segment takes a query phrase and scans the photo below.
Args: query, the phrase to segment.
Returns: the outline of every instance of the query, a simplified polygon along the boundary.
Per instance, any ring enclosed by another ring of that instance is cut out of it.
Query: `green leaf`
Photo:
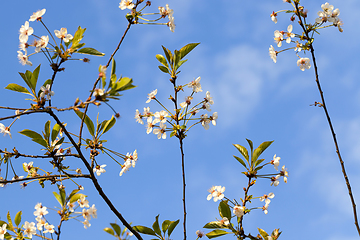
[[[158,67],[161,71],[165,73],[169,73],[170,75],[170,73],[168,68],[163,66],[158,66]]]
[[[61,196],[57,193],[55,192],[53,192],[54,195],[57,200],[62,207],[64,206]]]
[[[110,223],[110,224],[113,228],[115,231],[117,236],[120,236],[121,232],[121,229],[119,225],[115,223]]]
[[[255,167],[256,167],[264,161],[266,159],[260,159],[255,162]]]
[[[240,158],[236,156],[233,157],[238,160],[246,169],[248,169],[244,161]]]
[[[270,236],[265,232],[267,231],[262,230],[264,229],[258,228],[258,230],[261,236],[265,239],[268,237],[266,236]]]
[[[162,231],[165,233],[167,230],[169,226],[169,225],[173,222],[169,220],[165,220],[164,222],[163,220],[162,227]]]
[[[32,89],[35,90],[37,83],[38,78],[40,69],[40,64],[33,72],[31,77],[30,80],[33,87]]]
[[[187,59],[179,61],[175,67],[175,71],[184,63],[188,60]]]
[[[77,45],[79,44],[83,37],[84,31],[85,33],[86,28],[83,29],[79,26],[77,30],[74,35],[73,39],[72,40],[72,44],[71,48],[74,49],[74,50],[80,48]]]
[[[94,130],[94,125],[91,119],[86,115],[84,121],[87,127],[90,134],[94,137],[94,133],[95,129]],[[83,117],[84,113],[80,111],[76,110],[75,111],[75,112],[79,117],[81,120]]]
[[[9,230],[14,231],[14,230],[11,218],[9,210],[7,214],[8,226]]]
[[[253,152],[253,144],[251,140],[247,139],[246,139],[250,147],[251,153]]]
[[[201,43],[191,43],[186,45],[180,49],[181,56],[181,60],[182,59],[190,52],[198,45]]]
[[[111,129],[114,125],[116,122],[116,120],[113,115],[112,118],[110,120],[106,121],[105,125],[104,126],[103,133],[105,133]]]
[[[19,211],[16,215],[14,221],[16,226],[18,226],[20,224],[21,220],[22,211]]]
[[[226,201],[221,201],[218,208],[219,209],[219,213],[222,218],[226,217],[230,222],[231,216],[231,211],[229,206]]]
[[[113,229],[106,227],[108,228],[104,228],[103,230],[108,233],[114,236],[114,232]]]
[[[157,54],[156,57],[158,61],[166,67],[169,68],[168,64],[164,56],[160,54]]]
[[[157,233],[160,237],[161,235],[161,233],[158,220],[159,216],[158,214],[156,217],[156,219],[152,226],[154,231],[156,232],[154,233]]]
[[[132,84],[133,80],[130,78],[126,77],[122,77],[120,80],[120,82],[117,82],[114,87],[115,88],[117,92],[126,90],[137,87],[133,85]]]
[[[255,149],[253,154],[251,162],[252,162],[252,165],[258,158],[266,149],[268,147],[274,142],[272,141],[265,141],[267,142],[263,142],[259,147]]]
[[[177,50],[174,51],[173,61],[173,65],[175,70],[176,71],[175,65],[176,66],[177,66],[181,58],[181,55],[179,51]]]
[[[1,227],[5,224],[9,225],[4,221],[0,220],[0,227]]]
[[[32,140],[33,141],[45,147],[46,149],[47,145],[47,142],[43,139],[41,135],[36,132],[35,132],[31,130],[25,129],[19,132],[19,133],[31,138]]]
[[[171,234],[179,222],[181,220],[178,219],[177,221],[173,221],[170,225],[168,229],[168,236],[170,237]]]
[[[75,194],[71,196],[70,197],[69,202],[72,203],[76,202],[77,200],[81,198],[81,196],[86,196],[86,195],[78,193],[79,194]]]
[[[61,128],[59,124],[55,124],[52,130],[51,137],[51,141],[54,141],[56,138]]]
[[[228,232],[223,230],[214,230],[206,234],[206,235],[209,239],[217,237],[231,233],[232,232]]]
[[[93,48],[82,48],[78,50],[77,53],[86,54],[98,56],[104,56],[105,54],[100,52]]]
[[[171,66],[172,64],[172,54],[170,50],[169,50],[163,46],[162,46],[165,56],[167,59],[167,60],[170,64]]]
[[[14,91],[23,93],[28,94],[32,96],[34,96],[24,87],[14,83],[12,83],[8,84],[5,88],[6,89]]]
[[[212,229],[217,228],[222,228],[225,226],[218,221],[213,221],[208,223],[202,228],[205,228]]]
[[[115,74],[116,70],[116,63],[113,57],[112,59],[111,74],[111,76]]]
[[[66,203],[66,194],[64,189],[62,188],[63,189],[59,189],[60,197],[61,197],[62,205],[63,207]]]
[[[150,228],[143,226],[137,225],[139,226],[134,226],[133,229],[138,232],[144,234],[150,235],[157,236],[154,231]]]
[[[245,158],[248,163],[249,163],[249,157],[248,152],[246,148],[238,144],[233,144],[237,149],[243,156]]]
[[[45,124],[45,128],[44,126],[46,140],[50,141],[49,140],[50,136],[50,120],[48,120]]]
[[[27,72],[30,72],[31,76],[33,74],[29,71],[27,70],[26,72],[27,74],[19,72],[20,75],[31,90],[36,90],[34,89],[33,89],[30,81],[27,76],[30,74]]]

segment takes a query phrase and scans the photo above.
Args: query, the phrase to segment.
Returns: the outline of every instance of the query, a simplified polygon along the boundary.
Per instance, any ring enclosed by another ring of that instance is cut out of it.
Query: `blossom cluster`
[[[173,131],[173,132],[177,130],[175,124],[172,123],[175,117],[171,112],[166,109],[154,113],[150,111],[150,107],[145,107],[142,115],[137,108],[135,115],[136,122],[143,124],[146,118],[146,133],[148,134],[152,132],[156,135],[158,139],[166,139],[166,132],[169,131]],[[189,120],[202,109],[206,109],[207,111],[211,111],[211,106],[214,102],[211,96],[209,91],[206,92],[206,96],[203,101],[191,108],[189,107],[193,99],[193,94],[198,92],[202,92],[200,81],[200,76],[198,78],[185,85],[192,89],[192,94],[186,97],[184,102],[179,103],[180,107],[181,115],[179,120]],[[215,127],[218,116],[217,112],[214,112],[213,115],[203,114],[200,117],[199,122],[207,131],[209,128],[209,123],[212,123]],[[146,103],[150,103],[153,99],[159,103],[156,97],[157,89],[148,94],[148,98]],[[168,129],[166,123],[170,123],[173,127],[172,129]],[[187,115],[190,115],[190,118],[186,119]]]
[[[35,53],[39,53],[42,48],[46,48],[47,45],[49,41],[49,36],[43,36],[34,40],[34,42],[30,44],[28,42],[28,38],[34,33],[34,29],[33,28],[29,26],[29,21],[31,22],[36,21],[41,21],[42,17],[45,14],[46,10],[45,8],[34,13],[33,14],[30,18],[28,22],[27,20],[21,27],[19,33],[19,39],[20,43],[19,47],[21,51],[18,51],[18,60],[19,58],[21,64],[26,65],[30,65],[31,67],[32,63],[28,60],[27,49],[30,45],[31,46],[35,47]]]
[[[310,41],[310,39],[306,39],[303,34],[297,35],[292,32],[293,28],[291,24],[287,27],[287,31],[282,31],[276,30],[274,33],[274,40],[277,46],[277,47],[281,47],[284,40],[287,44],[295,43],[295,47],[288,48],[284,50],[279,51],[275,51],[274,47],[270,44],[269,53],[272,60],[276,63],[278,53],[289,49],[293,49],[298,57],[297,64],[301,71],[303,71],[306,69],[310,69],[311,65],[309,58],[303,58],[298,55],[298,52],[310,50],[307,44],[298,43],[300,42],[298,40],[294,41],[293,38],[298,37],[301,41],[305,40]],[[328,22],[332,24],[330,26],[337,26],[340,32],[343,31],[341,27],[343,24],[339,17],[340,11],[338,8],[334,10],[334,6],[327,2],[321,5],[322,11],[317,12],[318,18],[315,19],[315,23],[307,25],[311,31],[316,31],[321,28],[328,27],[328,26],[322,26],[323,24]],[[272,21],[277,23],[277,13],[284,11],[283,10],[276,12],[272,12],[270,16]],[[295,13],[298,11],[296,10],[285,12],[291,12],[294,14],[291,18],[291,22],[295,20]],[[307,16],[307,12],[301,14],[305,19]],[[292,2],[287,0],[283,2]]]
[[[25,21],[24,25],[22,25],[19,31],[19,39],[20,43],[19,48],[21,50],[17,51],[19,60],[22,65],[32,65],[32,63],[28,60],[29,56],[40,52],[41,51],[47,51],[51,48],[48,48],[49,40],[49,36],[45,35],[40,37],[34,35],[34,28],[30,27],[29,22],[38,21],[42,22],[45,27],[41,17],[45,14],[46,10],[47,9],[43,9],[33,13],[30,17],[29,21]],[[62,28],[59,30],[54,30],[55,36],[60,39],[66,43],[73,39],[72,35],[67,33],[67,28]],[[35,47],[34,53],[28,54],[27,50],[30,46]],[[32,43],[28,42],[29,38],[32,34],[35,37]],[[49,32],[50,36],[52,34]],[[45,26],[46,30],[49,30],[46,28]]]
[[[158,7],[159,11],[160,12],[156,14],[160,14],[161,17],[160,18],[156,20],[148,20],[143,18],[143,14],[139,13],[138,12],[137,17],[146,21],[147,21],[147,23],[142,23],[143,24],[158,24],[160,23],[148,23],[149,22],[153,22],[161,19],[161,18],[165,18],[167,16],[169,20],[167,23],[161,24],[161,22],[160,25],[166,25],[169,27],[170,31],[174,32],[175,30],[175,26],[173,14],[173,9],[170,9],[168,4],[167,3],[165,7]],[[121,0],[121,1],[119,4],[119,8],[122,10],[129,9],[133,11],[134,7],[135,9],[135,3],[134,5],[133,0]],[[147,5],[148,6],[152,5],[151,4],[148,0]],[[140,23],[136,21],[135,21],[135,23]],[[151,14],[147,14],[145,15],[149,15]]]
[[[279,171],[279,172],[280,173],[273,177],[271,177],[271,186],[278,186],[279,184],[279,180],[282,176],[283,178],[285,183],[287,183],[287,179],[288,175],[287,169],[286,169],[284,164],[282,168],[280,171],[278,169],[278,167],[280,163],[280,157],[278,157],[277,158],[276,153],[273,158],[274,159],[270,161],[270,164],[274,165],[274,167],[276,171]]]
[[[224,194],[223,193],[225,190],[225,186],[221,187],[222,186],[213,186],[207,191],[210,193],[207,197],[207,200],[211,200],[209,199],[213,198],[214,202],[218,202],[216,201],[221,200],[224,198]]]

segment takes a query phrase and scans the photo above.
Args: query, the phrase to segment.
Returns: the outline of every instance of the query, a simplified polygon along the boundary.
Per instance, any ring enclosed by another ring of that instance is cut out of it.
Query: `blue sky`
[[[177,139],[158,140],[154,134],[147,135],[144,126],[134,122],[135,110],[148,106],[154,111],[161,110],[154,102],[146,104],[147,94],[157,88],[159,100],[170,106],[168,99],[171,89],[168,76],[158,70],[155,55],[162,52],[161,44],[173,51],[191,42],[202,42],[188,57],[188,62],[183,65],[178,81],[184,85],[200,75],[203,92],[198,94],[198,100],[209,90],[215,102],[211,109],[219,114],[217,126],[205,131],[200,125],[192,129],[185,140],[185,151],[187,182],[188,239],[196,238],[195,232],[208,222],[218,219],[217,203],[205,200],[212,185],[226,186],[225,195],[231,199],[241,197],[247,180],[241,173],[244,169],[232,156],[241,154],[231,145],[237,143],[247,147],[245,138],[251,139],[256,146],[264,141],[275,140],[262,156],[270,161],[275,153],[281,157],[281,166],[285,164],[289,172],[288,184],[281,182],[278,187],[270,187],[269,181],[260,179],[251,192],[255,197],[271,192],[276,193],[266,216],[260,209],[245,217],[245,230],[256,235],[257,226],[270,232],[275,228],[282,230],[282,239],[357,239],[350,202],[324,114],[321,108],[309,106],[320,99],[314,79],[313,68],[302,72],[296,65],[297,58],[292,50],[279,54],[276,65],[269,57],[268,48],[273,44],[273,31],[287,29],[290,14],[279,14],[277,25],[270,20],[270,12],[290,7],[281,1],[224,1],[154,1],[148,11],[157,12],[157,7],[168,3],[174,11],[176,27],[174,34],[165,26],[133,25],[116,57],[117,74],[133,78],[136,88],[125,92],[120,101],[110,103],[121,115],[114,128],[105,135],[108,147],[125,154],[137,149],[139,156],[137,166],[119,178],[120,167],[105,156],[98,157],[98,163],[107,164],[107,172],[99,177],[100,184],[126,219],[136,225],[151,226],[156,215],[160,214],[160,220],[182,218],[180,154]],[[32,57],[33,67],[19,65],[17,57],[19,29],[34,11],[47,9],[43,19],[51,31],[65,26],[72,35],[79,26],[87,28],[83,42],[107,55],[103,57],[91,57],[90,63],[71,61],[65,63],[66,71],[60,73],[55,82],[53,104],[64,107],[72,105],[77,96],[85,100],[97,76],[99,64],[105,64],[126,28],[125,12],[118,8],[119,1],[96,1],[76,2],[65,0],[60,3],[36,0],[29,2],[2,1],[0,7],[7,10],[1,15],[2,55],[0,66],[2,74],[0,106],[29,107],[22,94],[3,89],[9,82],[23,84],[18,72],[26,72],[41,64],[39,83],[51,77],[51,70],[44,57],[39,54]],[[328,2],[340,9],[344,32],[340,33],[336,28],[325,29],[316,37],[314,45],[319,69],[319,76],[356,200],[360,199],[359,157],[360,133],[360,85],[358,81],[359,51],[358,39],[360,32],[356,13],[360,10],[360,4],[357,0],[337,1]],[[52,194],[57,189],[49,184],[43,189],[34,183],[22,190],[17,183],[1,189],[0,218],[4,220],[9,209],[12,215],[22,209],[24,221],[35,221],[33,214],[35,204],[41,202],[50,209],[58,204]],[[85,230],[81,223],[75,221],[65,222],[63,230],[63,239],[88,238],[112,238],[101,230],[117,220],[88,181],[78,181],[84,185],[90,204],[96,203],[99,218],[91,220],[92,227]],[[38,146],[17,132],[23,129],[42,130],[48,116],[39,114],[21,118],[11,129],[13,138],[0,137],[0,149],[17,147],[19,151],[30,154],[39,154]],[[314,21],[323,1],[301,1],[309,11],[309,20]],[[73,113],[59,113],[61,120],[68,123],[69,130],[77,132],[79,121]],[[106,105],[90,108],[93,117],[100,111],[100,119],[110,119],[112,112]],[[23,174],[20,165],[30,159],[13,159],[19,174]],[[173,239],[181,239],[182,231],[180,223],[173,235]],[[39,23],[30,23],[36,32],[46,33]],[[50,212],[51,223],[57,225],[58,217],[56,212]],[[12,111],[0,110],[0,117],[11,115]],[[81,166],[81,162],[68,160],[70,165]],[[48,167],[44,161],[35,160],[36,164]],[[294,32],[299,33],[301,29],[294,23]],[[260,201],[254,199],[253,206],[261,206]],[[67,188],[68,192],[75,186],[69,182]],[[2,121],[6,126],[11,121]]]

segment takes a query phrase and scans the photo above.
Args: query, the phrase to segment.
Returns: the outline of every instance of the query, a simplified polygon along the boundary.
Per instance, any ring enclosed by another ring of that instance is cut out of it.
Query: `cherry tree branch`
[[[302,20],[300,11],[299,7],[299,3],[295,1],[296,15],[297,15],[299,19],[299,23],[303,30],[308,41],[309,40],[310,41],[308,46],[309,46],[311,53],[314,66],[315,75],[315,79],[321,98],[322,102],[322,106],[324,110],[333,139],[335,146],[336,151],[341,167],[348,191],[349,196],[352,204],[353,212],[355,223],[359,236],[360,236],[360,228],[358,223],[356,205],[352,192],[350,182],[347,175],[345,168],[344,162],[342,159],[337,141],[336,135],[327,109],[323,92],[320,83],[319,79],[317,66],[316,61],[313,45],[311,41],[310,42],[311,37],[309,36],[309,32],[305,26],[303,20]]]

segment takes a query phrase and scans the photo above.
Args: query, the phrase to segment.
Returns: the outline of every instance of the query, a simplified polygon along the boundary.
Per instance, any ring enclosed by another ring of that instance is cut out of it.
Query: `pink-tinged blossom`
[[[127,159],[123,165],[122,164],[122,169],[119,174],[121,177],[123,174],[123,173],[127,172],[130,168],[132,164],[131,163],[130,159]]]
[[[43,204],[39,203],[35,206],[36,211],[34,212],[34,216],[38,216],[41,217],[46,215],[47,213],[48,215],[47,207],[41,205]]]
[[[275,14],[274,10],[270,16],[272,21],[276,24],[277,22],[277,17],[276,19],[277,14],[276,12]]]
[[[274,184],[275,187],[279,185],[279,179],[278,181],[279,175],[275,176],[277,177],[271,177],[271,184],[269,185],[273,186]]]
[[[147,118],[146,133],[148,134],[152,132],[153,131],[153,127],[155,126],[152,121],[152,117],[150,116],[151,117]]]
[[[146,103],[149,103],[151,100],[157,98],[155,97],[157,93],[157,89],[155,89],[155,90],[148,94],[148,101],[147,99]]]
[[[50,90],[50,84],[47,84],[46,87],[42,86],[41,86],[40,90],[42,91],[40,95],[40,98],[45,98],[46,95],[48,99],[51,100],[51,96],[55,95],[54,94],[54,92]]]
[[[288,175],[287,169],[285,168],[285,164],[282,168],[282,169],[278,175],[277,174],[276,178],[280,178],[282,176],[284,178],[284,182],[287,183],[287,179]]]
[[[280,31],[276,30],[274,33],[274,40],[278,47],[281,47],[282,45],[283,35]]]
[[[274,198],[275,194],[274,196],[274,192],[273,194],[272,192],[268,194],[264,194],[262,197],[261,196],[259,200],[263,202],[264,200],[265,202],[265,204],[269,205],[271,201],[270,199]]]
[[[41,52],[39,51],[43,48],[47,48],[46,47],[49,41],[49,36],[42,36],[40,40],[37,41],[35,46],[36,48],[35,47],[35,52]]]
[[[273,46],[271,45],[270,44],[269,53],[269,54],[271,58],[274,62],[275,64],[277,60],[277,52],[275,51]]]
[[[47,9],[44,9],[40,10],[36,11],[38,12],[34,12],[32,16],[31,15],[29,21],[35,21],[35,20],[39,21],[41,20],[43,15],[45,14],[46,10]]]
[[[33,222],[29,223],[27,220],[24,224],[24,234],[28,236],[26,237],[32,238],[32,235],[35,234],[36,234],[36,230],[35,223]]]
[[[321,5],[321,7],[324,13],[328,14],[329,15],[331,14],[334,8],[334,6],[329,4],[327,1],[326,3]]]
[[[188,87],[193,89],[193,91],[197,93],[198,92],[202,92],[201,84],[200,83],[201,78],[199,75],[199,77],[192,81],[188,84]]]
[[[293,38],[296,36],[294,35],[296,34],[292,33],[293,27],[291,24],[287,27],[287,32],[285,34],[286,38],[287,36],[286,43],[291,43],[291,38]]]
[[[155,112],[154,114],[155,120],[154,118],[153,124],[155,124],[161,122],[161,123],[165,123],[167,119],[166,119],[169,115],[167,111],[163,110],[159,111],[161,112]]]
[[[65,42],[69,42],[72,38],[73,40],[73,36],[72,35],[67,33],[67,28],[61,28],[59,32],[59,30],[54,30],[55,36],[59,38],[60,39],[61,39]]]
[[[308,58],[300,58],[297,62],[297,66],[299,66],[301,71],[304,71],[306,69],[310,69],[311,65],[310,63],[310,59]]]
[[[84,209],[86,208],[82,209],[82,216],[83,216],[85,220],[90,220],[91,218],[91,216],[88,210],[89,209]]]
[[[193,98],[192,96],[188,96],[185,98],[185,102],[180,103],[180,107],[183,108],[184,108],[190,105]]]
[[[5,235],[7,231],[6,226],[7,228],[7,224],[5,222],[2,226],[1,228],[0,226],[0,239],[3,240],[4,239],[4,235]]]
[[[54,225],[51,225],[46,222],[44,226],[45,230],[44,229],[43,233],[54,233]]]
[[[81,208],[87,207],[88,209],[89,205],[89,201],[84,198],[86,198],[85,195],[81,195],[81,196],[77,201]]]
[[[218,117],[218,113],[216,112],[214,112],[212,116],[211,115],[209,121],[210,119],[212,123],[215,127],[216,125],[216,121]]]
[[[154,129],[153,132],[156,136],[157,133],[157,138],[160,139],[160,138],[165,139],[166,139],[166,124],[162,123],[161,122],[159,128]]]
[[[27,65],[32,66],[32,64],[28,59],[28,57],[26,53],[25,54],[21,51],[17,51],[18,55],[19,56],[17,56],[19,60],[22,65]]]
[[[104,164],[103,165],[99,166],[101,165],[97,165],[93,170],[93,172],[97,174],[98,177],[99,175],[100,177],[101,173],[105,173],[106,171],[104,168],[108,165]]]
[[[141,124],[144,124],[143,119],[142,121],[142,116],[139,111],[140,110],[136,109],[135,117],[133,117],[137,120],[135,121]]]
[[[275,170],[278,171],[279,161],[281,158],[280,157],[276,157],[276,153],[273,158],[274,159],[269,162],[273,165],[274,165]]]
[[[29,26],[29,22],[27,21],[23,24],[25,25],[22,25],[20,29],[20,33],[19,38],[20,42],[25,43],[28,41],[28,36],[32,35],[34,31],[32,27]]]
[[[245,207],[241,206],[234,206],[233,209],[233,213],[238,217],[240,217],[244,215]]]
[[[174,17],[170,16],[169,17],[169,23],[168,21],[167,25],[172,33],[173,32],[175,31],[175,26],[176,28],[174,21]]]
[[[97,209],[95,208],[95,204],[93,204],[92,207],[91,206],[88,210],[88,212],[93,218],[97,218]]]
[[[221,187],[222,186],[212,186],[208,191],[210,194],[207,196],[207,200],[211,200],[209,199],[213,198],[214,202],[218,202],[217,201],[222,199],[224,198],[224,194],[223,193],[225,190],[225,186]]]
[[[11,139],[10,127],[9,129],[9,127],[5,127],[1,122],[0,124],[0,133],[2,133],[5,135],[3,136],[9,135]]]
[[[91,226],[91,225],[88,220],[86,220],[82,223],[84,224],[84,228],[86,229]]]
[[[203,114],[205,115],[201,115],[201,119],[200,121],[205,130],[208,130],[209,128],[210,119],[209,118],[207,114]]]
[[[172,17],[173,13],[173,9],[170,9],[168,4],[166,4],[166,8],[162,7],[158,7],[160,14],[160,16],[161,14],[163,18],[167,16],[169,16],[169,18]]]
[[[132,3],[132,0],[122,0],[119,5],[119,7],[121,10],[130,9],[134,8],[135,4],[134,6],[134,3]]]

